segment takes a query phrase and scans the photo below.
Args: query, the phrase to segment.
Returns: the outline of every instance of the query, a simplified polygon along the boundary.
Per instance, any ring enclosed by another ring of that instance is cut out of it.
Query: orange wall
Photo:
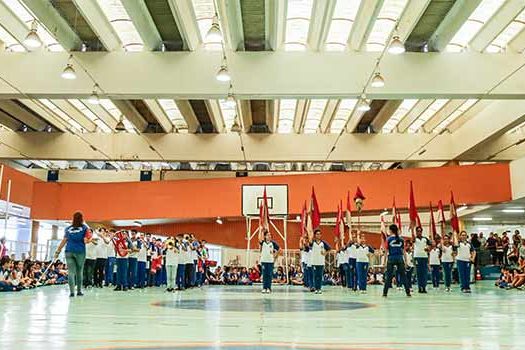
[[[325,212],[334,212],[338,201],[345,198],[347,189],[353,193],[358,184],[367,198],[364,205],[364,210],[380,210],[391,207],[395,195],[398,207],[407,207],[409,188],[409,181],[413,179],[417,205],[426,207],[430,201],[436,202],[439,198],[448,203],[450,190],[454,190],[457,203],[477,204],[507,201],[511,199],[510,177],[508,164],[491,164],[489,165],[456,166],[433,168],[421,168],[401,170],[359,172],[344,172],[316,174],[261,177],[120,183],[57,183],[35,182],[33,195],[32,216],[36,219],[69,219],[75,210],[82,210],[89,221],[102,221],[118,219],[148,219],[169,218],[188,219],[218,217],[238,217],[241,213],[241,184],[289,184],[289,213],[299,213],[304,200],[309,197],[312,185],[315,187],[321,210]]]
[[[148,225],[140,228],[141,232],[171,236],[181,233],[195,233],[198,239],[203,239],[210,243],[236,248],[246,248],[246,233],[247,229],[246,222],[242,220],[224,220],[224,224],[220,225],[213,221],[208,222],[188,223],[167,224],[159,225]],[[299,245],[300,230],[299,223],[293,222],[288,222],[287,227],[288,237],[287,241],[290,249],[298,249]],[[323,237],[327,242],[333,246],[334,236],[333,231],[333,227],[323,226],[321,228],[323,232]],[[373,233],[365,233],[368,243],[378,248],[380,244],[380,235]],[[272,230],[273,238],[283,247],[282,239]],[[258,247],[256,236],[251,240],[251,248],[254,249]],[[273,221],[282,233],[283,231],[281,220]],[[257,227],[257,220],[252,222],[252,233]]]
[[[8,185],[8,181],[11,180],[11,187],[10,202],[20,204],[26,206],[31,207],[33,200],[33,185],[37,182],[42,182],[36,178],[14,169],[5,165],[4,166],[2,184],[0,194],[0,199],[5,200],[7,199]]]

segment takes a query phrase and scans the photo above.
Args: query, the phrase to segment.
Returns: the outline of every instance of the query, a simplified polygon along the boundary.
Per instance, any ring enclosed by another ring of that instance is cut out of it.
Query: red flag
[[[259,227],[264,230],[269,230],[269,216],[268,209],[267,196],[266,187],[264,188],[263,199],[259,208],[260,209],[259,218]]]
[[[385,219],[385,215],[380,215],[381,225],[381,248],[382,248],[386,250],[387,236],[388,236],[387,231]]]
[[[347,200],[345,214],[346,219],[346,223],[349,228],[350,232],[351,230],[352,219],[351,212],[351,206],[350,193],[348,190],[347,195]]]
[[[413,228],[419,226],[421,226],[421,222],[418,214],[415,202],[413,187],[413,184],[411,180],[410,182],[410,194],[409,205],[409,209],[410,227]]]
[[[359,186],[358,186],[356,190],[356,192],[354,196],[354,201],[359,212],[361,211],[364,201],[366,198],[363,194]]]
[[[337,207],[336,218],[336,223],[334,229],[334,236],[338,238],[339,236],[339,229],[340,213],[341,209],[339,203]]]
[[[303,237],[306,233],[306,225],[307,215],[306,202],[305,200],[301,213],[301,233],[301,237]]]
[[[393,199],[392,218],[392,222],[397,225],[400,231],[401,231],[402,227],[401,220],[401,215],[399,211],[397,209],[395,202],[395,196]]]
[[[341,241],[341,244],[344,244],[345,235],[344,224],[344,217],[343,213],[342,200],[340,200],[340,209],[338,214],[339,218],[339,226],[338,224],[339,232],[339,237]]]
[[[451,190],[450,210],[450,217],[451,225],[453,232],[458,233],[459,233],[459,220],[457,214],[456,206],[453,193]]]
[[[443,223],[446,222],[444,210],[443,204],[441,199],[440,201],[439,199],[437,208],[438,212],[438,221],[439,223]]]
[[[432,240],[434,240],[437,234],[436,224],[435,222],[432,204],[430,201],[430,222],[429,226],[430,238]]]
[[[311,214],[311,218],[312,228],[315,229],[319,227],[320,225],[321,220],[321,216],[318,203],[316,197],[315,192],[313,187],[312,186],[311,205],[310,210]]]

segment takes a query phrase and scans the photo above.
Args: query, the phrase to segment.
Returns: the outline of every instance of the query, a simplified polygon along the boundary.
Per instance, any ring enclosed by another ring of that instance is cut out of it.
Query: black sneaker
[[[117,286],[114,290],[115,291],[122,291],[122,287],[121,286]]]
[[[121,290],[126,291],[128,291],[128,289],[129,288],[125,287]]]
[[[75,294],[74,293],[70,293],[69,297],[75,297]]]
[[[82,292],[77,292],[77,296],[81,296],[80,297],[84,295]]]
[[[387,294],[383,294],[382,297],[387,298]]]

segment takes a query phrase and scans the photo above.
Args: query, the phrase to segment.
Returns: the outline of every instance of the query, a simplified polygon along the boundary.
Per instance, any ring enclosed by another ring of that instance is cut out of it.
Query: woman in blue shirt
[[[387,297],[388,290],[392,285],[393,271],[395,266],[400,276],[401,282],[405,287],[406,295],[410,297],[410,287],[405,274],[404,251],[404,241],[399,235],[399,230],[397,225],[393,224],[389,226],[390,235],[387,239],[387,251],[388,257],[387,264],[386,279],[384,282],[383,297]]]
[[[66,228],[64,236],[55,253],[55,257],[57,259],[65,245],[65,252],[68,269],[68,280],[70,291],[70,297],[75,297],[75,284],[77,288],[77,296],[82,296],[83,269],[86,253],[86,244],[91,242],[92,236],[91,230],[84,222],[83,214],[80,212],[74,212],[72,224]]]

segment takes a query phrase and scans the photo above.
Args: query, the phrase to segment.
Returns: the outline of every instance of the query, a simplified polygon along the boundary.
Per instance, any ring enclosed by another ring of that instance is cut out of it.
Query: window
[[[338,108],[333,120],[330,126],[330,133],[339,133],[343,130],[347,123],[357,103],[358,99],[345,99],[340,101]]]
[[[323,99],[316,99],[314,100],[310,100],[308,111],[306,117],[304,128],[304,134],[312,133],[316,133],[319,129],[320,123],[323,116],[326,105],[329,100]]]
[[[167,116],[170,120],[172,124],[177,130],[179,132],[188,132],[188,126],[183,116],[177,106],[174,100],[168,99],[159,99],[158,102],[161,107]]]
[[[288,0],[286,23],[285,41],[284,46],[286,51],[304,51],[307,47],[308,34],[313,4],[313,0]]]
[[[348,39],[352,29],[361,1],[362,0],[337,0],[334,11],[328,34],[326,39],[325,50],[330,51],[344,51],[346,48]]]
[[[434,128],[433,132],[439,133],[440,132],[446,128],[453,122],[457,119],[473,106],[475,104],[480,100],[477,99],[470,99],[466,101],[452,113],[444,120]]]
[[[102,132],[107,133],[111,133],[111,128],[96,115],[90,110],[88,109],[84,103],[79,100],[75,99],[69,99],[68,102],[69,102],[78,110],[83,114],[97,126]]]
[[[120,0],[97,0],[100,7],[121,41],[123,48],[127,51],[143,51],[144,44],[138,32]]]
[[[213,0],[193,0],[193,6],[202,42],[204,43],[204,49],[218,51],[222,50],[222,40],[216,41],[211,40],[207,38],[207,34],[213,24],[213,20],[215,16],[215,9]]]
[[[395,28],[397,22],[401,16],[407,3],[407,0],[385,0],[383,5],[374,24],[373,28],[368,38],[366,45],[366,51],[383,51],[387,43],[387,42]]]
[[[278,129],[278,133],[292,133],[293,127],[295,117],[295,113],[297,105],[297,100],[293,99],[284,99],[279,101],[279,110]]]
[[[418,101],[417,99],[405,99],[401,104],[396,110],[385,124],[382,129],[382,133],[389,133],[393,131],[397,126],[402,119],[414,108]]]
[[[525,9],[500,33],[484,51],[491,53],[496,53],[501,52],[507,47],[508,43],[512,41],[525,27]]]
[[[437,99],[426,109],[421,114],[412,124],[408,129],[408,133],[415,133],[440,110],[450,101],[447,99]]]

